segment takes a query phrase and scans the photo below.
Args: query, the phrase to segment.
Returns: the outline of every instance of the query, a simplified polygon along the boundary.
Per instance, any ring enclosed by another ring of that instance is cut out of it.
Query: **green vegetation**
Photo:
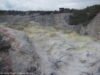
[[[12,10],[12,11],[0,10],[0,15],[16,15],[21,14],[19,15],[24,15],[27,14],[23,11],[18,11]]]
[[[70,16],[70,20],[69,24],[73,25],[84,24],[82,25],[87,25],[89,21],[93,19],[97,14],[98,13],[100,12],[100,5],[93,5],[95,6],[91,6],[81,10],[74,10],[72,15]]]
[[[58,11],[22,11],[10,10],[9,11],[5,10],[0,10],[0,15],[30,15],[36,13],[41,14],[39,15],[44,15],[47,14],[45,15],[49,14],[53,14],[51,13],[55,14],[60,12]]]
[[[76,9],[63,8],[59,8],[59,11],[55,10],[56,11],[50,11],[46,10],[48,11],[44,11],[38,10],[40,11],[36,10],[38,11],[25,11],[11,10],[6,11],[8,10],[0,10],[0,15],[31,15],[35,13],[37,13],[41,15],[47,15],[51,14],[64,13],[70,13],[74,11]]]

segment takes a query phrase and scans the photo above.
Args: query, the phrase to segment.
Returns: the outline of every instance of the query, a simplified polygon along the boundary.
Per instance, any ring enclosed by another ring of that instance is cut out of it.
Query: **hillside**
[[[41,25],[46,26],[52,26],[57,28],[61,28],[67,30],[72,30],[77,32],[83,35],[89,35],[92,33],[88,32],[87,33],[87,29],[89,26],[91,30],[91,25],[88,26],[88,24],[92,23],[91,22],[100,11],[100,9],[99,11],[100,5],[93,5],[95,6],[91,6],[81,10],[72,9],[60,8],[60,10],[58,11],[25,11],[27,12],[23,11],[0,11],[0,23],[4,23],[16,25],[18,23],[28,23]],[[95,26],[97,26],[96,24]],[[96,35],[96,32],[95,33]]]

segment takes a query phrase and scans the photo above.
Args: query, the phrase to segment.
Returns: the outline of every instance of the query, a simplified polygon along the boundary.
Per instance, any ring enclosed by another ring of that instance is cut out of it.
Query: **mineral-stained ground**
[[[49,75],[100,75],[100,40],[98,39],[93,38],[88,36],[80,35],[73,31],[69,30],[64,30],[48,26],[34,25],[27,25],[22,27],[24,32],[33,40],[36,50],[36,51],[42,60],[41,61],[41,69],[44,74]]]

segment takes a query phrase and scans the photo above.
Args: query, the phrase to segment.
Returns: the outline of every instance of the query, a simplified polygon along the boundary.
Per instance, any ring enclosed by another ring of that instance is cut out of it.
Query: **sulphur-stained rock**
[[[1,26],[0,27],[0,73],[1,73],[0,75],[5,74],[9,75],[13,75],[13,73],[17,74],[17,75],[21,74],[26,75],[24,74],[31,75],[41,75],[40,64],[40,59],[37,53],[36,52],[33,44],[26,34],[20,31],[19,31],[12,29]]]
[[[24,29],[24,31],[28,33],[31,38],[33,39],[35,47],[38,48],[37,50],[40,56],[41,56],[42,62],[41,61],[42,66],[42,70],[44,70],[43,73],[44,71],[46,75],[100,75],[100,42],[98,39],[97,41],[92,38],[91,37],[78,35],[77,33],[69,31],[65,31],[58,29],[57,29],[50,27],[33,26],[31,26]]]

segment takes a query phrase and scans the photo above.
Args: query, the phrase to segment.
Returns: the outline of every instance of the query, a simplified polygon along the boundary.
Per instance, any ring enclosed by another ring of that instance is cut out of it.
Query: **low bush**
[[[81,10],[74,10],[72,15],[70,16],[69,23],[71,25],[76,25],[81,24],[85,25],[89,23],[89,21],[91,21],[100,11],[100,5],[93,5],[95,6],[91,6]]]

